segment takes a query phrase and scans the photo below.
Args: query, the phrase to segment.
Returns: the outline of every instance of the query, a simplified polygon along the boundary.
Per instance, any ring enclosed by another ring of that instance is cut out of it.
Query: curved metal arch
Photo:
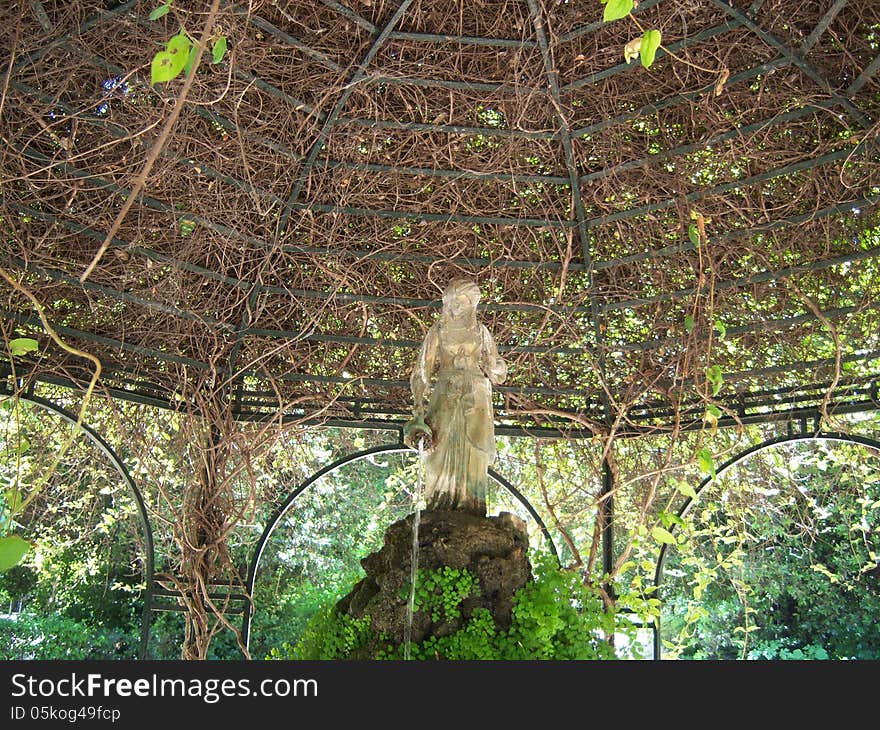
[[[251,616],[253,612],[253,593],[258,566],[268,540],[293,503],[299,495],[325,475],[345,465],[376,454],[407,453],[416,453],[410,448],[400,444],[387,444],[366,449],[343,457],[320,469],[292,490],[286,499],[276,510],[270,518],[258,542],[249,566],[247,581],[247,592],[251,599],[251,609],[245,612],[242,633],[245,646],[249,647]],[[555,544],[544,522],[533,506],[520,491],[491,467],[488,475],[497,482],[517,499],[522,504],[539,526],[555,559],[559,561]]]
[[[136,502],[144,538],[146,554],[146,587],[142,617],[140,659],[146,659],[150,630],[150,617],[155,560],[153,535],[143,496],[120,458],[106,440],[85,422],[80,424],[80,429],[89,439],[108,459],[129,488]],[[22,393],[16,396],[19,400],[28,401],[56,415],[73,426],[77,425],[78,417],[60,406],[47,399],[31,394]]]
[[[790,434],[766,440],[741,452],[724,462],[716,471],[716,477],[706,476],[695,490],[695,497],[689,497],[678,512],[678,517],[683,518],[699,500],[703,490],[724,472],[755,454],[782,444],[801,441],[836,441],[861,445],[880,452],[880,441],[867,437],[836,432],[818,432],[811,434]],[[661,546],[654,577],[655,597],[659,597],[664,567],[669,545],[665,543]],[[661,629],[659,616],[653,625],[654,641],[654,659],[658,661],[661,657],[661,643],[660,639]],[[677,525],[673,524],[669,530],[674,534],[677,530]]]

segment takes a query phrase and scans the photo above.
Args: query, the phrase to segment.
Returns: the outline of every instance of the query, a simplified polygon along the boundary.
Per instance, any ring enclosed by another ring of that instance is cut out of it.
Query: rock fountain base
[[[452,610],[446,611],[424,605],[412,615],[411,642],[418,643],[431,636],[439,637],[448,636],[460,629],[478,607],[488,609],[499,629],[509,628],[514,594],[532,579],[532,567],[528,558],[528,540],[524,521],[509,512],[487,518],[460,511],[430,510],[421,513],[418,531],[418,549],[417,566],[421,577],[443,568],[452,568],[444,574],[460,576],[463,568],[472,576],[472,591]],[[336,605],[339,611],[355,618],[370,617],[372,633],[396,644],[403,644],[407,622],[407,607],[411,578],[413,514],[388,527],[382,548],[360,561],[367,575]],[[424,603],[430,603],[432,591],[439,592],[441,587],[419,586]],[[372,648],[367,645],[359,658],[369,658]]]

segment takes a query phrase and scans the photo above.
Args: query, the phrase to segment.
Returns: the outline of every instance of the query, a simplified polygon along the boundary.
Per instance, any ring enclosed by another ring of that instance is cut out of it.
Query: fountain
[[[448,636],[461,628],[479,608],[487,610],[500,630],[510,625],[514,593],[532,579],[524,521],[509,512],[490,517],[486,513],[488,469],[495,455],[491,385],[504,382],[508,366],[499,355],[490,331],[476,319],[480,290],[474,281],[455,278],[445,290],[440,318],[428,329],[410,378],[414,402],[413,417],[404,427],[404,442],[419,453],[419,474],[413,514],[389,526],[381,549],[360,561],[367,575],[337,604],[337,610],[354,618],[370,617],[370,626],[377,639],[352,658],[368,658],[384,643],[402,647],[403,658],[410,659],[412,645],[432,637]],[[415,601],[419,573],[458,577],[468,592],[458,597],[454,610],[417,610]]]
[[[424,438],[420,438],[418,452],[418,477],[417,486],[414,497],[414,510],[412,520],[412,547],[410,559],[410,586],[405,624],[404,643],[404,659],[409,660],[411,652],[411,639],[418,566],[418,539],[421,508],[421,499],[424,477],[423,471],[424,467]]]

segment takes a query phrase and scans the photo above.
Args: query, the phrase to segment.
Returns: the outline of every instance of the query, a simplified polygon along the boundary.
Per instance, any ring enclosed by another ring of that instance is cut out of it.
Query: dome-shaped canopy
[[[200,387],[226,393],[242,416],[283,412],[360,423],[404,419],[410,408],[409,370],[449,279],[472,276],[483,290],[481,315],[509,363],[509,379],[496,390],[496,417],[511,426],[622,424],[631,429],[701,421],[707,409],[723,418],[818,406],[827,398],[843,408],[875,401],[880,370],[878,121],[880,117],[880,5],[874,0],[643,0],[624,18],[604,23],[600,0],[318,0],[184,1],[106,2],[102,0],[3,2],[0,194],[2,268],[42,303],[46,317],[65,341],[102,359],[104,384],[118,395],[172,404]],[[41,345],[33,375],[62,382],[87,382],[89,362],[54,347],[28,298],[4,282],[3,321],[7,339],[36,332]],[[151,62],[183,28],[185,51],[204,43],[195,73],[151,85]],[[624,59],[624,47],[653,29],[663,38],[651,68]]]

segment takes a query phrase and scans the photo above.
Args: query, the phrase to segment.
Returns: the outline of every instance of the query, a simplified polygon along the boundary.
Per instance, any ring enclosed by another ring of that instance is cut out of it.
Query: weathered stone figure
[[[467,279],[453,279],[444,293],[441,315],[427,332],[410,380],[414,403],[414,417],[404,428],[404,441],[415,449],[423,438],[427,452],[425,463],[425,497],[427,510],[455,509],[485,516],[488,469],[495,457],[495,447],[492,402],[492,384],[503,383],[507,373],[507,365],[499,355],[492,336],[486,327],[477,321],[476,312],[481,293],[476,283]]]

